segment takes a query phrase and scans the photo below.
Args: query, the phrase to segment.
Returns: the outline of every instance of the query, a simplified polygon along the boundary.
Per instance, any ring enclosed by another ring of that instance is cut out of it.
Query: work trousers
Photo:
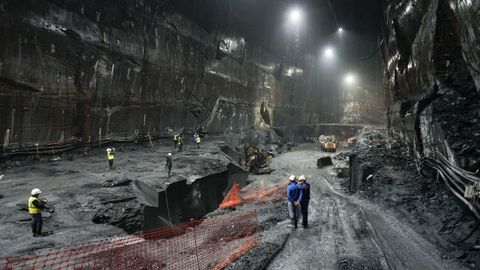
[[[113,160],[108,160],[110,170],[111,169],[113,169]]]
[[[36,213],[38,214],[31,214],[32,220],[32,230],[33,236],[40,236],[41,234],[43,222],[41,213]]]
[[[289,216],[293,223],[296,229],[298,222],[298,220],[300,213],[299,205],[295,206],[293,202],[288,201],[288,208]]]
[[[168,176],[169,178],[171,174],[171,170],[172,166],[166,166],[167,172],[168,172]]]
[[[303,227],[308,227],[308,209],[309,201],[301,201],[303,202],[299,205],[301,206],[302,222]]]

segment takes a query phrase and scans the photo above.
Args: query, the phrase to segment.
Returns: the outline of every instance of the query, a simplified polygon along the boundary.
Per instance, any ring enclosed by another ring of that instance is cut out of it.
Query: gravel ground
[[[189,145],[185,145],[183,153],[176,153],[168,142],[155,142],[154,147],[139,145],[116,145],[117,152],[113,171],[109,170],[103,149],[90,150],[86,156],[73,153],[45,157],[35,161],[26,158],[11,160],[4,164],[1,172],[4,176],[0,181],[0,221],[0,245],[5,248],[0,249],[0,258],[31,253],[42,248],[51,248],[77,244],[98,238],[129,233],[142,229],[143,219],[143,209],[130,185],[115,187],[103,187],[104,183],[109,180],[113,182],[126,179],[142,181],[156,188],[162,188],[167,181],[172,182],[182,179],[202,177],[225,170],[229,161],[220,150],[219,146],[222,142],[211,139],[203,143],[201,149],[194,149]],[[54,214],[44,213],[44,225],[43,232],[51,232],[54,234],[40,238],[32,238],[30,226],[30,218],[26,208],[26,204],[30,191],[36,187],[40,188],[49,205],[55,209]],[[174,165],[171,178],[167,178],[164,167],[165,157],[168,152],[174,152]]]
[[[244,205],[232,210],[217,210],[209,215],[217,215],[227,212],[257,209],[262,239],[261,243],[230,265],[226,269],[450,269],[475,268],[479,254],[473,247],[475,243],[469,242],[460,248],[449,244],[445,237],[458,238],[474,224],[467,216],[462,217],[462,212],[445,190],[433,180],[416,176],[414,162],[405,158],[405,151],[399,141],[382,141],[382,135],[376,132],[360,142],[360,147],[352,149],[342,149],[337,153],[322,153],[317,144],[302,144],[275,157],[271,167],[276,170],[268,175],[249,175],[250,186],[270,186],[284,181],[291,174],[306,174],[312,186],[312,198],[310,204],[310,227],[306,229],[289,229],[285,200],[256,205]],[[2,171],[0,202],[4,207],[0,210],[1,230],[0,244],[4,247],[0,252],[0,257],[30,253],[41,248],[70,245],[100,237],[123,234],[125,228],[134,229],[141,224],[141,208],[136,198],[125,202],[120,199],[133,196],[130,186],[109,188],[101,186],[106,180],[138,179],[160,189],[166,182],[183,178],[203,176],[223,170],[228,162],[219,149],[220,141],[210,141],[199,150],[189,149],[174,156],[175,162],[172,179],[168,179],[163,168],[164,155],[172,149],[167,145],[156,145],[153,149],[145,146],[120,146],[118,150],[115,170],[109,172],[102,150],[93,150],[86,156],[64,155],[58,160],[45,159],[40,161],[12,161]],[[53,231],[53,235],[42,238],[31,238],[25,202],[32,187],[40,187],[56,211],[45,219],[45,231]],[[345,166],[345,158],[351,150],[363,153],[362,160],[370,165],[373,178],[368,182],[364,182],[359,193],[353,194],[346,192],[347,179],[336,177],[334,171],[335,166]],[[334,157],[334,165],[320,169],[316,168],[316,159],[327,155]],[[96,224],[91,221],[100,214],[106,224]],[[458,216],[464,218],[459,222],[450,222]],[[439,235],[439,230],[448,231],[448,235]],[[374,142],[391,146],[377,147]],[[369,156],[367,149],[376,149]]]
[[[291,151],[277,156],[274,160],[272,166],[275,170],[271,175],[257,176],[252,181],[273,182],[283,181],[289,174],[304,174],[309,176],[312,187],[312,198],[310,204],[310,227],[306,229],[287,229],[288,219],[284,202],[270,206],[280,213],[279,221],[262,232],[262,244],[231,265],[230,269],[394,269],[464,269],[465,267],[461,262],[454,258],[444,256],[444,251],[441,246],[431,242],[425,235],[418,233],[418,226],[402,218],[401,212],[374,201],[362,194],[349,194],[345,188],[347,180],[335,176],[333,166],[316,169],[316,158],[327,155],[336,156],[318,151],[318,145],[310,144],[302,144]],[[345,165],[342,161],[334,160],[334,165]],[[270,259],[266,254],[275,256]],[[270,239],[276,239],[273,245]],[[262,213],[258,213],[261,220]]]

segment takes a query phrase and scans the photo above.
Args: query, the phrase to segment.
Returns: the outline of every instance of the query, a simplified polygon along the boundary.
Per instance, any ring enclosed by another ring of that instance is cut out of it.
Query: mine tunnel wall
[[[234,132],[260,126],[280,126],[337,122],[342,118],[338,96],[334,91],[322,88],[322,82],[317,79],[317,58],[309,55],[277,56],[258,44],[258,40],[246,38],[239,32],[219,23],[206,30],[175,11],[164,7],[165,1],[112,1],[53,0],[41,1],[28,0],[22,1],[0,0],[0,140],[0,150],[4,153],[30,153],[36,144],[45,151],[61,145],[97,144],[108,141],[126,141],[160,136],[182,127],[191,130],[203,125],[212,134]],[[219,16],[233,16],[231,9],[219,10]]]
[[[402,133],[410,146],[412,153],[419,157],[432,155],[435,149],[441,151],[460,166],[473,171],[480,168],[480,134],[475,133],[480,129],[478,118],[480,109],[478,105],[480,81],[480,56],[479,52],[480,23],[478,16],[480,9],[480,1],[452,0],[419,0],[413,6],[410,1],[387,1],[382,37],[384,41],[382,49],[387,107],[388,126],[393,131]]]
[[[243,186],[246,184],[246,180],[248,176],[248,172],[234,164],[230,163],[227,170],[198,179],[191,183],[186,180],[177,181],[168,185],[165,191],[157,192],[157,205],[146,204],[144,210],[144,230],[149,230],[168,226],[171,224],[177,224],[185,222],[191,219],[198,219],[218,208],[220,204],[235,182]],[[144,188],[141,190],[150,190]]]

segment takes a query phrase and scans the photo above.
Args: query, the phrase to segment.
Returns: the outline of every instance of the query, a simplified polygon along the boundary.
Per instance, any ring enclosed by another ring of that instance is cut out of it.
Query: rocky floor
[[[263,209],[271,216],[275,216],[278,221],[262,231],[262,244],[232,264],[229,269],[428,269],[476,269],[480,256],[478,237],[475,233],[465,242],[454,244],[474,230],[477,223],[453,198],[441,183],[430,177],[418,175],[415,162],[408,154],[399,137],[389,136],[380,130],[367,130],[360,138],[360,143],[352,148],[346,148],[336,154],[325,154],[318,150],[318,145],[304,144],[278,156],[273,161],[272,168],[277,169],[271,175],[252,177],[254,183],[266,183],[282,181],[290,174],[305,174],[309,176],[312,187],[312,199],[310,205],[310,229],[288,229],[286,206],[283,202],[262,206],[271,209],[276,213]],[[346,165],[345,157],[352,153],[359,155],[364,163],[368,163],[368,172],[372,177],[361,185],[360,190],[353,194],[348,191],[348,179],[336,177],[335,166],[342,167]],[[336,156],[333,166],[316,169],[316,158],[326,155]]]
[[[442,252],[441,248],[430,242],[423,236],[417,233],[411,224],[397,218],[396,213],[357,194],[349,194],[344,187],[345,180],[335,176],[333,166],[320,169],[316,169],[316,158],[326,155],[319,151],[317,145],[307,144],[298,147],[291,152],[282,154],[275,159],[272,167],[277,169],[271,177],[284,178],[290,173],[309,175],[312,186],[312,198],[310,208],[310,228],[293,230],[286,227],[289,222],[281,221],[274,228],[263,232],[264,239],[269,235],[278,233],[279,227],[289,232],[288,240],[284,243],[284,247],[270,262],[266,263],[268,269],[445,269],[460,269],[464,267],[456,261],[442,257]],[[285,205],[282,210],[284,219],[287,215]],[[239,261],[248,259],[243,258]]]
[[[383,130],[372,130],[366,129],[362,134],[358,143],[348,151],[337,157],[338,162],[350,153],[356,153],[360,158],[368,171],[364,178],[371,174],[371,178],[363,182],[358,195],[391,211],[398,219],[407,224],[431,243],[439,247],[442,258],[460,261],[465,267],[474,268],[480,266],[480,231],[478,227],[478,222],[450,193],[442,182],[431,176],[425,170],[417,171],[422,167],[417,165],[414,159],[408,152],[400,137],[394,134],[389,136]]]
[[[318,144],[302,144],[276,156],[271,166],[274,171],[266,175],[250,175],[248,181],[252,187],[268,187],[283,182],[291,174],[306,174],[312,186],[312,197],[310,205],[310,229],[288,229],[286,205],[283,200],[254,205],[243,205],[232,209],[215,211],[208,215],[220,215],[227,212],[256,209],[261,230],[261,243],[226,268],[229,269],[460,269],[477,267],[480,254],[477,234],[457,245],[452,243],[465,237],[474,227],[476,223],[453,199],[443,187],[434,179],[417,175],[415,164],[396,137],[389,137],[380,131],[371,131],[363,135],[355,147],[328,154],[321,152]],[[134,229],[141,225],[139,202],[135,199],[128,199],[133,193],[129,186],[106,187],[102,184],[128,179],[140,179],[152,186],[161,187],[167,182],[206,175],[222,170],[227,162],[224,155],[219,149],[221,141],[209,141],[201,150],[189,149],[180,154],[175,154],[175,163],[173,177],[168,179],[163,167],[163,158],[171,148],[167,145],[118,147],[116,169],[108,172],[102,150],[91,151],[86,157],[61,156],[60,160],[26,161],[11,162],[8,168],[3,170],[4,177],[0,182],[2,186],[0,201],[4,206],[0,211],[2,236],[0,242],[3,247],[0,257],[27,253],[42,248],[69,245],[99,237],[126,233],[122,226]],[[23,204],[33,186],[42,188],[46,197],[55,208],[55,212],[45,220],[45,228],[55,234],[42,238],[31,238],[28,217]],[[336,177],[335,166],[345,166],[347,156],[353,152],[360,154],[362,161],[369,166],[372,177],[363,183],[359,192],[352,194],[347,191],[348,179]],[[334,157],[334,165],[318,169],[316,165],[316,158],[327,155]],[[99,219],[100,224],[94,224],[95,217]]]
[[[168,142],[156,142],[154,146],[134,145],[116,145],[117,152],[113,170],[109,170],[103,149],[90,150],[86,156],[73,153],[43,157],[39,160],[24,158],[9,161],[3,165],[0,175],[4,175],[0,181],[0,203],[2,207],[0,211],[0,245],[4,247],[0,251],[0,257],[4,257],[29,253],[39,249],[78,244],[96,238],[134,232],[142,229],[143,217],[143,208],[128,182],[132,180],[139,180],[153,187],[161,189],[165,183],[185,179],[202,177],[225,170],[229,160],[220,150],[221,141],[212,140],[202,145],[202,149],[195,149],[187,144],[181,153],[175,152]],[[43,191],[42,197],[48,199],[48,203],[55,211],[51,213],[44,213],[44,232],[54,233],[46,237],[32,238],[29,216],[26,207],[26,202],[32,189],[37,187]],[[174,152],[174,166],[172,170],[172,177],[168,178],[164,167],[165,157],[168,152]],[[112,187],[108,186],[123,181],[127,184]]]

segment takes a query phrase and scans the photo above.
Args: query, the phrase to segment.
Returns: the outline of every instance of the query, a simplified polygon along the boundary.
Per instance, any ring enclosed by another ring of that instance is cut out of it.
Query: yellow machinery
[[[335,137],[336,136],[323,136],[323,135],[319,137],[319,141],[321,145],[321,150],[325,152],[336,152],[337,147],[338,143]]]

